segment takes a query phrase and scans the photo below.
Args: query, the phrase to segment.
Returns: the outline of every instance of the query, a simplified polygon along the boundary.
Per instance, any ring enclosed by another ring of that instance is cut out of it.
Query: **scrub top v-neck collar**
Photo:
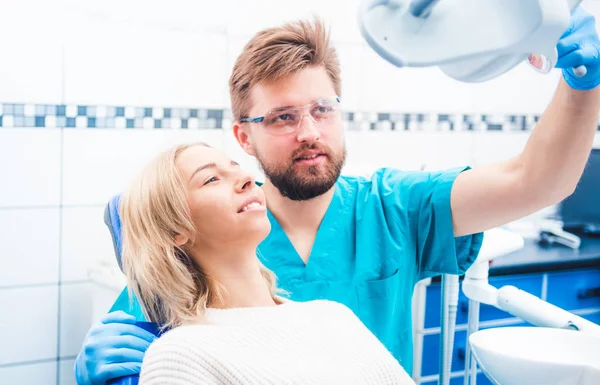
[[[271,224],[271,231],[269,235],[259,246],[259,256],[267,267],[278,273],[278,279],[285,282],[304,281],[311,281],[325,279],[331,279],[341,261],[334,261],[336,255],[334,251],[340,239],[344,239],[339,232],[347,232],[346,227],[343,222],[349,217],[344,210],[350,210],[351,205],[345,205],[338,182],[335,186],[334,194],[317,232],[307,263],[305,263],[293,245],[291,241],[277,220],[268,209],[267,214]]]

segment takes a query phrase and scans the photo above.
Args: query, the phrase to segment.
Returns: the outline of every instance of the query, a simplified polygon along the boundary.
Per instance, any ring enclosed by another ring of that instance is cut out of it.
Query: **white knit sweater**
[[[383,385],[390,384],[415,384],[406,372],[378,340],[346,306],[330,301],[320,300],[301,303],[289,301],[281,305],[268,307],[255,307],[220,310],[210,308],[206,315],[208,324],[187,325],[179,327],[168,332],[151,344],[144,357],[139,385],[179,385],[214,384],[232,385],[337,384]]]

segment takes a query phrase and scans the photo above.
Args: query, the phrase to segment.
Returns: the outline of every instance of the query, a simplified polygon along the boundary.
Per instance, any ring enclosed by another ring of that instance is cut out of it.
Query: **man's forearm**
[[[600,87],[587,91],[574,90],[561,79],[553,99],[538,123],[519,158],[522,170],[524,192],[536,195],[532,199],[539,200],[542,207],[556,203],[571,194],[575,188],[581,176],[589,155],[597,128],[600,108]]]

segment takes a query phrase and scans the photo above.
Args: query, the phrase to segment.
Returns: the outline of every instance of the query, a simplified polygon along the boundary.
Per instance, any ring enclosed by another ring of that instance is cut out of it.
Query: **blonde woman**
[[[406,372],[374,335],[365,327],[349,308],[335,302],[323,300],[296,302],[285,299],[277,293],[275,276],[261,264],[256,254],[257,247],[270,231],[264,194],[251,177],[220,151],[200,143],[179,146],[160,154],[140,173],[123,196],[120,208],[123,227],[123,261],[128,284],[139,300],[149,321],[164,323],[169,330],[151,345],[144,357],[140,378],[142,385],[239,384],[413,384]]]

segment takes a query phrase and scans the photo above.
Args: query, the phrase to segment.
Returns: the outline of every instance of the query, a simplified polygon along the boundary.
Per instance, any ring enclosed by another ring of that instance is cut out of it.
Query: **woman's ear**
[[[181,247],[189,242],[189,238],[186,236],[181,234],[177,234],[174,239],[177,246]]]

